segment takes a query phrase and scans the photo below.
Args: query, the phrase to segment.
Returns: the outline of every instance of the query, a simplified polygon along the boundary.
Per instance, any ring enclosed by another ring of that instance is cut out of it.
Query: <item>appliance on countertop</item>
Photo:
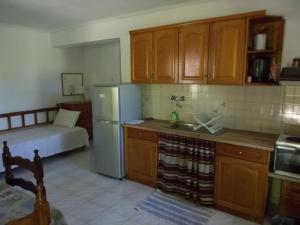
[[[280,84],[283,85],[300,85],[300,67],[285,67],[284,69],[283,67],[280,77]]]
[[[293,177],[300,178],[300,136],[280,135],[276,142],[276,146],[274,156],[274,172],[278,174],[285,175]]]
[[[94,141],[95,155],[96,171],[101,174],[120,179],[124,176],[124,164],[123,133],[122,124],[127,121],[136,120],[141,119],[141,93],[140,89],[137,85],[128,84],[112,86],[103,86],[97,85],[92,88],[92,98],[93,123]]]

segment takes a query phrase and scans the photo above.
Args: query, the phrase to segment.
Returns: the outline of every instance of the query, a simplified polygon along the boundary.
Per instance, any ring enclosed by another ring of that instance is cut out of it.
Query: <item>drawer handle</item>
[[[241,154],[244,152],[240,151],[238,153],[239,155],[243,155]]]
[[[143,133],[139,132],[139,136],[142,136],[142,134]]]

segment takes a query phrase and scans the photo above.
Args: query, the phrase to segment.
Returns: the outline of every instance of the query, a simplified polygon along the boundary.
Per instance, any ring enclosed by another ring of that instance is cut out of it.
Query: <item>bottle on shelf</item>
[[[277,72],[277,68],[276,59],[274,58],[272,58],[272,62],[270,66],[270,74],[269,78],[270,82],[274,82],[274,84],[277,80],[277,75],[276,77]]]

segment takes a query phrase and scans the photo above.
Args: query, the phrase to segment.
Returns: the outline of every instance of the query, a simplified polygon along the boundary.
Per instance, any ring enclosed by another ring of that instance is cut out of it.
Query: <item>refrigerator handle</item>
[[[116,124],[119,122],[115,121],[103,120],[94,120],[92,121],[96,123],[107,124]]]
[[[99,123],[103,123],[108,124],[111,122],[108,120],[93,120],[93,122]]]

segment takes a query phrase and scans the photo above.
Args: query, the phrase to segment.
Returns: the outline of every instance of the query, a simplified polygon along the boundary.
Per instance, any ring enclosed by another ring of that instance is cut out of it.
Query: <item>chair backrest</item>
[[[5,179],[7,184],[14,186],[19,186],[24,189],[33,192],[36,196],[35,211],[29,215],[19,219],[17,219],[8,223],[10,225],[50,225],[50,213],[49,204],[47,201],[45,188],[43,180],[44,176],[43,167],[41,159],[38,153],[38,150],[34,150],[35,155],[33,161],[23,158],[19,156],[12,157],[8,146],[6,141],[4,141],[3,154],[2,154],[4,169],[5,167]],[[12,166],[17,166],[22,167],[31,171],[36,179],[36,184],[33,183],[22,178],[17,178],[13,176],[12,170]]]

